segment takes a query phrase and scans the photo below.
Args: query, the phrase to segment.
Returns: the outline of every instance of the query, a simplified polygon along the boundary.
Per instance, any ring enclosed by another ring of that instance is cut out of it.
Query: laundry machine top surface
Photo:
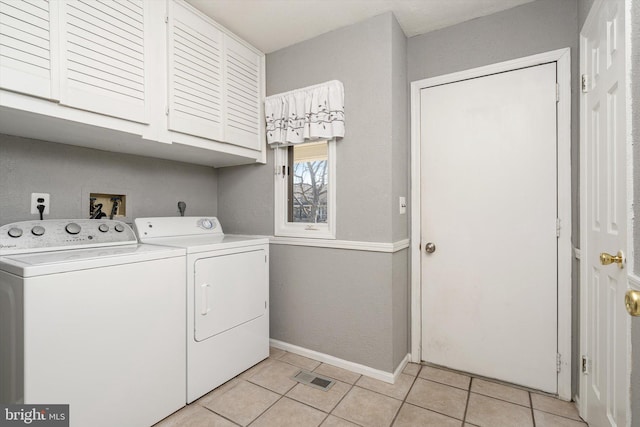
[[[194,253],[256,245],[269,244],[269,237],[261,236],[233,235],[225,235],[217,218],[213,217],[159,217],[155,218],[139,218],[135,220],[136,231],[141,242],[145,243],[162,245],[186,249],[187,253]]]
[[[139,244],[131,227],[120,221],[106,220],[72,219],[74,220],[63,220],[25,221],[0,226],[0,269],[23,277],[28,277],[126,263],[138,262],[185,255],[185,251],[172,247],[165,247]]]

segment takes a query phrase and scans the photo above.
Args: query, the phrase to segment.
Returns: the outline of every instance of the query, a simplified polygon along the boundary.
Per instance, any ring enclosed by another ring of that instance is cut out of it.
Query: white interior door
[[[581,42],[582,59],[581,70],[585,77],[584,93],[581,100],[582,199],[581,274],[581,349],[585,358],[581,388],[581,415],[592,426],[627,426],[629,374],[627,363],[629,320],[624,307],[624,297],[627,286],[626,269],[623,261],[620,267],[615,263],[602,266],[600,253],[616,254],[622,250],[623,259],[627,246],[626,133],[625,108],[625,65],[624,0],[595,2],[583,30]]]
[[[422,357],[425,361],[550,392],[557,393],[557,259],[557,197],[556,62],[428,88],[421,90],[421,129]],[[435,252],[424,251],[427,243],[435,244]]]

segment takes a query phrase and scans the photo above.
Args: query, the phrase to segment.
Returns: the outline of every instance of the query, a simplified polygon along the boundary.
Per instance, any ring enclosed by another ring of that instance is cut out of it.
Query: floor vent
[[[303,384],[325,391],[327,391],[335,384],[335,380],[325,377],[316,374],[308,371],[300,370],[296,375],[292,377],[292,379]]]

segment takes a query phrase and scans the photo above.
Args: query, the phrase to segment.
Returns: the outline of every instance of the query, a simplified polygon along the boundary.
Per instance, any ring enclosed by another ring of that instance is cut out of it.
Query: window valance
[[[344,137],[345,130],[344,115],[344,88],[342,82],[334,80],[328,82],[288,92],[267,97],[265,101],[265,110],[267,142],[274,147],[284,145],[293,145],[323,139],[330,139],[338,137]]]

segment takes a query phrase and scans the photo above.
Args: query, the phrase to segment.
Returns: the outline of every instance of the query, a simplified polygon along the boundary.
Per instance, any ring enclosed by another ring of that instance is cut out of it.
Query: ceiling
[[[353,24],[388,11],[393,11],[406,35],[410,37],[487,15],[533,1],[534,0],[186,0],[191,4],[265,53],[269,53],[333,30]]]

